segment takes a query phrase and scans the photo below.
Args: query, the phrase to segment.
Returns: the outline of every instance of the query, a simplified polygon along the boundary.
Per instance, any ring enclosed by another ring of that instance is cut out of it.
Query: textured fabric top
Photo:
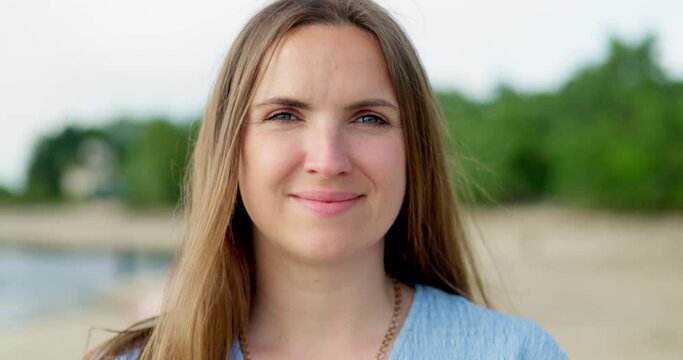
[[[563,360],[567,358],[552,337],[535,322],[521,318],[502,314],[485,308],[471,302],[460,296],[450,294],[429,286],[417,285],[414,300],[388,359],[393,360],[426,359],[435,360],[446,359],[489,360]],[[243,360],[237,340],[232,345],[230,360]],[[117,360],[136,360],[140,351],[133,351],[117,358]]]

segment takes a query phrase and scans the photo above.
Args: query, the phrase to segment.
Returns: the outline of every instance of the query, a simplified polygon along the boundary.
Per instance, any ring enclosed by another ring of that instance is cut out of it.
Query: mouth
[[[364,198],[363,194],[352,192],[332,192],[311,191],[295,193],[291,195],[297,202],[310,211],[319,216],[326,217],[331,217],[340,215],[350,210]]]

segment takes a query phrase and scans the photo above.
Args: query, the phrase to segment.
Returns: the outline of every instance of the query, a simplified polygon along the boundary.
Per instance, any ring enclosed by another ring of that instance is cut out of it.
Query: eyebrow
[[[284,97],[275,97],[266,100],[255,105],[255,107],[259,107],[267,105],[279,105],[296,108],[307,110],[310,109],[310,105],[302,101],[296,99]],[[366,107],[388,107],[398,111],[398,107],[391,102],[381,98],[373,98],[369,99],[365,99],[351,104],[346,107],[347,110],[355,110]]]

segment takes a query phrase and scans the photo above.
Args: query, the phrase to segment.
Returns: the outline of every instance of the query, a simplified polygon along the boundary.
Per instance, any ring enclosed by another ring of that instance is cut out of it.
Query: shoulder
[[[432,358],[451,358],[456,355],[466,358],[542,359],[566,359],[566,357],[552,337],[536,322],[518,317],[503,314],[480,306],[460,296],[451,294],[429,286],[417,285],[414,303],[414,312],[408,332],[418,348],[437,349]]]
[[[422,317],[442,330],[456,331],[460,333],[518,333],[527,331],[536,323],[519,317],[507,315],[478,305],[461,296],[448,293],[433,287],[421,285],[416,285],[416,305],[420,307]]]

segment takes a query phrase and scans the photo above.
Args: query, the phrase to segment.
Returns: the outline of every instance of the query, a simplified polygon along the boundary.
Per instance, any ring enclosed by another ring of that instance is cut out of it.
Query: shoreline
[[[59,312],[30,319],[21,325],[0,329],[0,359],[80,359],[88,351],[114,335],[110,330],[118,331],[123,330],[135,322],[158,313],[165,280],[163,276],[141,276],[123,280],[99,294],[86,306],[70,308]]]
[[[0,246],[26,246],[56,249],[81,249],[173,253],[180,243],[184,228],[183,220],[180,215],[175,215],[172,211],[132,212],[115,203],[97,203],[88,205],[12,206],[0,206]]]
[[[646,358],[677,359],[683,357],[683,313],[679,310],[683,301],[683,286],[674,284],[683,272],[683,214],[645,215],[623,214],[558,207],[547,203],[464,212],[463,218],[482,266],[482,276],[499,311],[532,319],[547,329],[570,358],[585,359],[625,360]],[[80,248],[123,251],[152,251],[173,252],[179,241],[183,226],[171,212],[146,214],[125,212],[120,208],[105,206],[58,208],[16,210],[10,207],[0,207],[0,248],[13,244],[75,250]],[[95,302],[83,307],[40,317],[21,325],[0,331],[0,358],[43,359],[75,359],[83,356],[89,327],[122,329],[158,310],[165,277],[124,279],[100,294]],[[90,348],[112,335],[101,331],[94,331]],[[9,236],[24,231],[19,240],[9,242]],[[38,242],[32,238],[35,234],[41,236]]]

